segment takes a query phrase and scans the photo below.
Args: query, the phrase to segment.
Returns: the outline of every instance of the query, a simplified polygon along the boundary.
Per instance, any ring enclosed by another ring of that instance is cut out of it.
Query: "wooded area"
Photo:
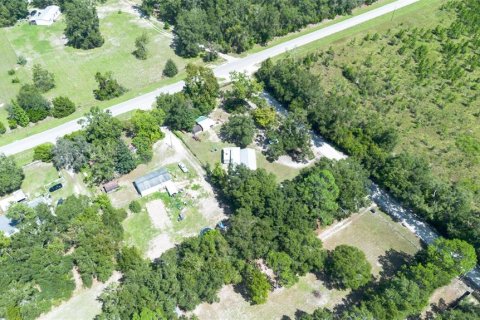
[[[331,19],[338,15],[350,14],[353,9],[361,5],[374,3],[376,0],[348,0],[344,1],[314,0],[292,1],[279,0],[269,1],[254,0],[200,1],[174,0],[165,1],[157,0],[143,0],[141,8],[147,15],[154,15],[171,25],[175,25],[175,45],[177,53],[182,56],[189,57],[197,56],[203,50],[201,46],[224,52],[234,52],[238,53],[248,50],[255,44],[265,44],[274,37],[283,35],[297,30],[310,24],[320,22],[325,19]]]
[[[479,164],[475,146],[479,144],[478,117],[479,98],[478,83],[479,77],[477,45],[480,25],[470,23],[479,19],[479,3],[474,0],[452,2],[441,10],[448,18],[449,24],[442,23],[428,29],[407,29],[402,27],[382,34],[368,35],[362,40],[353,40],[346,46],[310,54],[301,59],[286,58],[274,65],[270,60],[264,63],[258,74],[268,90],[291,111],[304,110],[313,129],[352,156],[360,160],[375,180],[447,237],[463,239],[473,244],[480,253],[480,211]],[[428,133],[424,136],[433,140],[449,141],[450,148],[432,145],[423,148],[417,139],[426,129]],[[374,46],[369,54],[362,53],[368,45]],[[459,137],[470,136],[460,140],[460,156],[457,150]],[[440,173],[439,168],[451,174]],[[452,155],[457,159],[452,162]]]

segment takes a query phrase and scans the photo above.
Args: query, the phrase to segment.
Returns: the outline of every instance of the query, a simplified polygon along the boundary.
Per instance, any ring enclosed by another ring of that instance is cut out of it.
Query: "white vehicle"
[[[183,162],[179,162],[178,167],[179,165],[179,168],[183,171],[181,172],[187,173],[189,172],[188,168],[186,166]]]

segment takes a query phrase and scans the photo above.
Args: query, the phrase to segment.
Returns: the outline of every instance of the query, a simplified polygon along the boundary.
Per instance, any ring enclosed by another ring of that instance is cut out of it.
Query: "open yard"
[[[6,124],[7,113],[4,107],[17,93],[21,85],[32,81],[32,68],[34,64],[40,64],[55,75],[56,87],[45,95],[49,98],[61,95],[69,97],[80,106],[76,113],[67,118],[74,119],[84,114],[93,105],[105,107],[150,91],[164,83],[168,83],[178,80],[165,79],[161,73],[168,58],[173,59],[181,71],[188,61],[175,55],[170,45],[172,40],[171,32],[163,30],[160,23],[140,18],[139,13],[133,8],[133,4],[124,0],[110,0],[98,6],[101,32],[106,41],[102,47],[91,50],[80,50],[65,46],[65,39],[63,33],[65,22],[63,18],[51,26],[34,26],[24,22],[18,24],[13,27],[0,29],[0,88],[0,121]],[[115,79],[129,90],[125,95],[117,99],[101,103],[95,100],[92,91],[97,86],[94,78],[95,72],[113,71]],[[135,39],[145,31],[150,39],[148,46],[150,54],[147,60],[138,60],[132,55]],[[30,133],[42,131],[61,123],[66,119],[47,119],[33,127],[29,127],[16,130],[10,133],[14,137],[24,137]],[[29,62],[23,67],[16,64],[17,57],[23,55]],[[16,69],[16,74],[12,76],[6,75],[9,69]],[[20,84],[11,83],[16,76],[20,80]],[[9,141],[14,141],[7,135]]]
[[[65,198],[71,195],[79,195],[81,194],[90,195],[90,191],[83,181],[81,174],[77,174],[63,170],[59,172],[55,169],[51,163],[34,162],[23,167],[25,178],[21,187],[29,199],[30,200],[43,195],[50,194],[53,204],[61,198],[65,199]],[[48,188],[57,183],[61,183],[64,187],[52,193],[48,193]]]
[[[127,244],[136,245],[148,258],[155,258],[175,244],[180,242],[186,237],[198,235],[202,228],[207,227],[213,228],[221,220],[225,218],[223,210],[219,205],[211,187],[205,180],[205,173],[195,157],[189,152],[178,138],[169,131],[165,129],[166,137],[154,146],[154,158],[150,163],[140,166],[129,174],[122,177],[118,180],[120,186],[119,190],[109,195],[115,207],[127,207],[132,200],[138,200],[143,210],[139,213],[131,213],[124,223]],[[166,192],[157,192],[142,198],[138,195],[132,183],[135,179],[161,167],[166,168],[171,175],[176,186],[182,191],[178,194],[171,198]],[[178,166],[178,162],[183,162],[190,172],[184,173]],[[182,221],[178,220],[180,213],[185,217]]]

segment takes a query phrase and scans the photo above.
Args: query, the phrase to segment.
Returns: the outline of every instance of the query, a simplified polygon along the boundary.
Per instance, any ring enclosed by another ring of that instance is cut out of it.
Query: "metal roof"
[[[151,188],[155,187],[168,181],[172,179],[171,176],[165,168],[161,168],[148,174],[142,177],[141,177],[134,181],[134,184],[136,188],[140,193]]]

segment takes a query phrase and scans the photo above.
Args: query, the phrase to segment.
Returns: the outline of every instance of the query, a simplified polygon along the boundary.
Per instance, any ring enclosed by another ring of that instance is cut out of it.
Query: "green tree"
[[[145,32],[138,36],[135,40],[135,48],[136,48],[133,52],[134,56],[138,59],[142,60],[146,60],[148,56],[148,50],[147,46],[150,41],[150,40],[147,33]]]
[[[215,108],[219,94],[219,84],[212,70],[206,67],[188,64],[186,68],[187,74],[183,91],[188,98],[193,102],[193,107],[199,110],[201,114],[208,114]]]
[[[17,95],[16,100],[18,104],[27,114],[30,121],[35,123],[46,118],[46,117],[50,115],[50,102],[45,99],[41,94],[35,86],[26,84],[21,87],[19,92]]]
[[[178,74],[178,69],[176,65],[172,59],[168,59],[163,70],[163,75],[170,78],[173,77]]]
[[[62,118],[67,116],[75,112],[76,108],[75,104],[67,97],[61,96],[54,98],[52,101],[53,106],[52,111],[52,115],[56,118]]]
[[[54,88],[55,86],[55,82],[54,75],[45,69],[42,68],[39,64],[35,64],[32,69],[33,75],[33,83],[36,88],[41,92],[44,93]]]
[[[208,18],[203,10],[194,9],[194,10],[182,12],[178,17],[176,22],[176,26],[174,30],[174,46],[177,54],[184,57],[196,57],[202,50],[200,47],[204,40],[205,22]]]
[[[12,26],[15,22],[28,16],[28,0],[0,0],[0,27]]]
[[[152,144],[164,137],[164,133],[160,130],[160,126],[163,124],[165,117],[165,113],[161,110],[158,109],[151,112],[144,111],[140,110],[136,111],[132,117],[131,122],[133,126],[134,135],[148,138],[151,144]]]
[[[135,200],[131,202],[130,201],[129,208],[133,213],[138,213],[140,212],[142,208],[139,202]]]
[[[244,277],[245,286],[248,293],[249,297],[253,304],[262,304],[266,302],[268,297],[268,294],[271,288],[269,281],[266,275],[264,274],[257,268],[254,266],[248,265],[245,269],[243,279]]]
[[[74,170],[75,172],[79,172],[87,163],[90,157],[91,147],[83,135],[79,135],[72,139],[60,138],[57,142],[53,151],[53,157],[52,161],[57,169],[65,168]]]
[[[232,99],[244,101],[251,99],[259,94],[263,91],[263,86],[254,78],[249,78],[246,73],[242,73],[234,71],[230,73],[230,77],[231,81],[232,89],[226,92],[226,96],[228,99]]]
[[[116,144],[115,149],[114,159],[115,167],[114,167],[116,172],[122,175],[130,172],[137,167],[137,162],[135,158],[123,140],[118,140],[114,143]]]
[[[298,277],[291,268],[294,263],[293,259],[289,255],[284,252],[280,252],[270,251],[267,257],[267,265],[274,271],[277,278],[278,282],[281,286],[290,287],[298,281]]]
[[[68,40],[68,45],[78,49],[91,49],[103,46],[104,40],[100,32],[98,15],[95,7],[91,1],[85,0],[73,0],[66,2],[65,9],[64,10],[66,23],[65,35]]]
[[[118,97],[122,95],[126,92],[125,88],[119,84],[117,80],[113,78],[113,72],[108,72],[104,74],[97,72],[95,75],[95,79],[98,84],[98,89],[94,89],[93,92],[96,99],[101,101],[108,100]]]
[[[18,190],[23,182],[24,176],[23,170],[17,166],[13,159],[2,154],[0,154],[0,197],[11,192]]]
[[[31,221],[36,217],[36,213],[34,209],[31,208],[24,203],[16,203],[11,205],[8,209],[6,214],[8,218],[9,218],[16,221],[24,223],[30,221]]]
[[[93,107],[90,111],[85,117],[86,118],[82,124],[85,130],[87,141],[92,142],[96,140],[101,140],[110,139],[114,140],[118,139],[121,135],[122,131],[122,123],[116,118],[114,118],[108,110],[104,112],[97,107]]]
[[[0,135],[5,134],[6,132],[6,128],[3,122],[0,122]]]
[[[439,238],[432,244],[428,246],[426,253],[426,261],[436,266],[447,273],[451,278],[454,277],[463,275],[467,273],[475,267],[477,258],[476,256],[475,249],[465,241],[457,239],[450,240],[443,238]]]
[[[252,111],[252,115],[255,122],[258,127],[265,129],[269,129],[275,124],[277,117],[276,111],[271,107],[259,107],[253,110]]]
[[[171,130],[183,130],[190,131],[195,124],[195,120],[199,115],[198,110],[194,109],[191,101],[187,99],[183,93],[178,93],[173,95],[163,94],[157,97],[156,105],[158,109],[162,110],[166,114],[165,123]]]
[[[243,148],[247,147],[252,142],[255,132],[255,126],[253,121],[251,117],[246,115],[235,115],[230,117],[228,122],[223,125],[221,129],[221,134],[223,138],[227,141],[235,144]]]
[[[44,143],[34,148],[34,154],[33,159],[35,160],[39,160],[43,162],[51,162],[53,158],[53,153],[54,145],[50,143]]]
[[[368,283],[372,279],[371,270],[371,265],[367,260],[365,254],[360,250],[358,248],[346,245],[339,245],[332,251],[330,253],[327,264],[327,271],[329,279],[334,285],[344,289],[347,288],[356,289]]]
[[[8,119],[10,128],[15,129],[19,124],[21,127],[25,127],[29,124],[30,120],[26,112],[20,107],[16,101],[12,101],[11,105],[8,108],[8,114],[9,112]]]

